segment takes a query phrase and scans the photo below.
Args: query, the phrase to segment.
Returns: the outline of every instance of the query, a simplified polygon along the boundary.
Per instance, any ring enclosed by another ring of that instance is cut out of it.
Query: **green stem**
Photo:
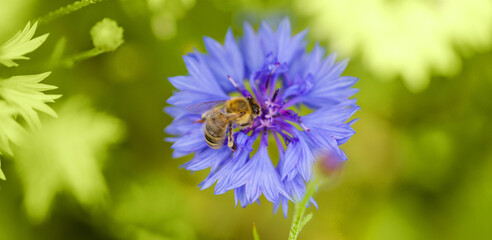
[[[312,218],[312,214],[307,215],[309,216],[304,217],[304,215],[306,210],[306,206],[311,196],[315,193],[316,189],[316,181],[311,180],[308,184],[305,195],[304,195],[303,199],[295,204],[295,209],[293,218],[290,231],[288,240],[296,240],[300,232],[306,223]]]
[[[104,52],[98,49],[94,48],[93,49],[79,53],[64,61],[64,65],[68,67],[72,67],[75,62],[84,60],[98,55]]]
[[[105,0],[81,0],[73,3],[64,7],[62,7],[54,11],[53,11],[42,17],[38,20],[41,23],[47,23],[61,16],[69,14],[87,6],[100,2]]]

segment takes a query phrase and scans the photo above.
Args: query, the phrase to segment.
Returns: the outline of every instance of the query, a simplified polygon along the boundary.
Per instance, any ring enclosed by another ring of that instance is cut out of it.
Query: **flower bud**
[[[124,42],[123,37],[123,28],[119,27],[114,20],[108,18],[104,18],[104,19],[93,26],[90,33],[91,33],[92,40],[95,47],[97,49],[104,52],[113,51],[115,50]]]
[[[315,168],[316,174],[319,177],[323,178],[335,176],[339,174],[343,167],[345,162],[338,158],[336,154],[329,152],[323,152],[318,154],[317,159],[317,163]]]

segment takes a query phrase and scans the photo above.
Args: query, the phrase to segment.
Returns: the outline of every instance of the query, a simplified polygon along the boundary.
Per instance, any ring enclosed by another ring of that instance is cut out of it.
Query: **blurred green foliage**
[[[0,239],[252,239],[252,222],[256,224],[261,239],[287,239],[292,209],[287,220],[279,213],[273,216],[271,204],[253,205],[244,209],[235,207],[232,193],[216,196],[211,189],[200,191],[196,185],[206,176],[206,171],[190,173],[177,167],[190,158],[172,159],[170,144],[163,141],[163,129],[172,119],[161,111],[173,90],[166,77],[187,74],[180,56],[194,49],[203,50],[202,36],[209,36],[222,41],[228,28],[240,35],[242,22],[246,20],[257,26],[261,20],[276,21],[283,16],[290,16],[294,31],[311,28],[310,39],[352,58],[345,74],[360,77],[357,98],[362,110],[355,115],[360,119],[354,126],[357,134],[343,147],[349,158],[340,176],[317,193],[319,207],[300,235],[301,239],[491,239],[492,185],[492,137],[488,126],[492,121],[490,94],[492,90],[492,62],[490,22],[492,11],[488,2],[478,7],[460,8],[466,1],[413,1],[413,9],[427,9],[431,5],[436,12],[455,13],[453,19],[434,13],[429,15],[438,30],[449,34],[419,34],[422,28],[412,28],[411,41],[418,40],[418,46],[384,37],[397,35],[403,32],[383,32],[390,22],[396,30],[402,28],[398,21],[375,21],[369,30],[354,13],[367,13],[371,10],[352,7],[364,1],[350,1],[346,4],[316,5],[321,1],[240,0],[105,0],[39,24],[35,36],[51,34],[36,51],[24,54],[31,59],[15,61],[21,65],[14,68],[0,67],[0,83],[15,76],[42,76],[44,84],[59,87],[45,94],[64,96],[47,105],[59,115],[57,119],[40,112],[40,127],[31,129],[15,107],[6,103],[6,98],[0,96],[0,124],[1,178],[7,175],[7,180],[0,182]],[[4,43],[31,22],[61,7],[75,3],[71,0],[50,1],[0,1],[0,44]],[[124,31],[124,43],[115,51],[85,58],[70,65],[63,62],[94,48],[90,32],[92,27],[104,18],[113,19]],[[408,59],[412,64],[404,69],[410,76],[422,74],[430,80],[416,87],[421,91],[415,94],[407,76],[393,76]],[[391,64],[374,46],[382,45],[401,50],[397,64]],[[398,1],[372,1],[385,11],[398,7]],[[321,21],[319,16],[329,16],[328,12],[339,12],[344,18],[328,20]],[[13,144],[13,156],[6,154],[5,142]],[[461,67],[454,64],[438,67],[452,60],[461,62]],[[347,51],[347,45],[354,42],[362,44]],[[453,59],[441,54],[432,51],[451,53]],[[422,46],[432,47],[429,51],[422,54]],[[51,70],[51,76],[38,75]],[[419,24],[429,24],[424,17]],[[398,81],[379,81],[388,78]]]
[[[329,40],[331,44],[343,54],[351,56],[358,56],[377,78],[390,80],[398,76],[404,80],[406,86],[412,91],[421,91],[428,86],[432,73],[450,77],[459,71],[461,63],[459,54],[469,54],[490,50],[492,39],[492,2],[487,0],[479,0],[429,1],[423,0],[411,1],[405,0],[399,1],[377,0],[366,1],[354,0],[339,1],[335,0],[298,0],[298,6],[303,14],[313,16],[311,21],[314,33],[320,38]]]
[[[59,117],[47,119],[39,130],[35,130],[21,142],[16,150],[17,169],[24,186],[24,205],[29,216],[36,222],[44,220],[48,214],[52,202],[56,194],[62,190],[66,190],[74,195],[77,201],[84,205],[94,205],[102,202],[107,192],[105,181],[101,171],[107,147],[122,137],[123,126],[119,120],[105,114],[96,112],[91,108],[86,99],[79,97],[73,97],[65,102],[58,111]]]

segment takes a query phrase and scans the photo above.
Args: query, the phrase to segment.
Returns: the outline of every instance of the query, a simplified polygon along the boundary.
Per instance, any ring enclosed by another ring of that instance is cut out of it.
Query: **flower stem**
[[[69,58],[64,61],[64,65],[67,67],[72,67],[75,62],[84,60],[89,58],[94,57],[104,52],[98,49],[94,48],[77,54]]]
[[[304,216],[306,210],[306,206],[309,200],[315,192],[316,190],[316,185],[317,185],[316,181],[312,180],[308,184],[305,195],[304,195],[303,199],[295,204],[295,210],[292,222],[288,240],[296,240],[299,234],[302,229],[312,217],[312,213],[307,215],[308,216]]]
[[[39,20],[40,23],[47,23],[59,17],[76,11],[82,8],[99,2],[104,1],[105,0],[80,0],[66,6],[65,6],[53,11],[42,17]]]

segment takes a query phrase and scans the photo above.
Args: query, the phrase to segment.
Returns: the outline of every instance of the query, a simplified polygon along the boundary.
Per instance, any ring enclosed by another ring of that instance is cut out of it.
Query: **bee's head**
[[[260,115],[261,111],[261,107],[257,104],[252,104],[252,108],[253,112],[256,116]]]
[[[250,102],[253,113],[257,116],[259,116],[261,112],[261,107],[253,97],[247,97],[247,98],[249,101]]]

